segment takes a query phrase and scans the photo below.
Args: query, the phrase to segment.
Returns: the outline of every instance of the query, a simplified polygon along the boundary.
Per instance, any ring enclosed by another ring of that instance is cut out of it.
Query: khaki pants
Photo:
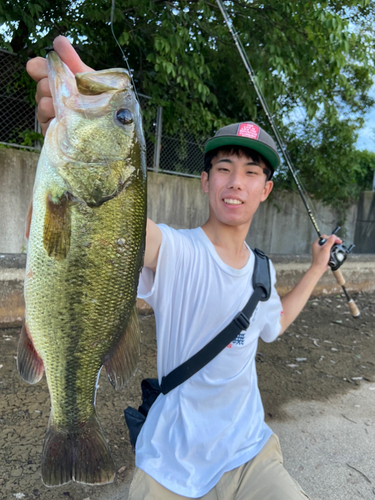
[[[227,472],[223,475],[215,487],[202,497],[198,497],[202,500],[305,500],[309,498],[298,484],[283,467],[283,461],[278,438],[273,434],[259,454],[250,461],[235,469]],[[187,498],[169,491],[140,469],[136,468],[129,492],[129,500],[183,500]]]

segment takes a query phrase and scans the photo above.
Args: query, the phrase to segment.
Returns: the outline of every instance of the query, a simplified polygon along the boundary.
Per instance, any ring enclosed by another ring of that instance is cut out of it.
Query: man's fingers
[[[331,235],[327,238],[327,242],[329,242],[331,247],[336,243],[342,244],[342,240],[338,237],[335,235]]]
[[[330,242],[337,243],[341,243],[342,241],[339,237],[334,234],[329,235],[323,234],[322,234],[320,238],[316,241],[318,242],[322,240],[320,239],[322,238],[326,240],[326,241],[332,243]]]
[[[28,71],[29,76],[37,82],[38,82],[42,79],[47,77],[47,63],[45,59],[41,57],[38,57],[31,59],[27,62],[26,67],[27,73]]]
[[[50,123],[52,120],[51,118],[49,121],[45,123],[41,123],[39,122],[40,124],[43,136],[45,136]]]
[[[44,78],[39,81],[37,85],[37,89],[35,97],[37,103],[38,105],[42,98],[47,97],[51,98],[52,97],[49,85],[48,78]]]
[[[51,119],[53,119],[55,115],[52,98],[46,97],[42,97],[39,102],[38,105],[37,118],[41,126],[42,126],[49,123]]]
[[[48,81],[48,73],[47,62],[44,58],[38,57],[32,59],[27,63],[26,68],[28,73],[38,84],[35,98],[38,105],[37,118],[40,124],[44,136],[51,120],[54,118],[55,114]],[[93,71],[88,66],[84,64],[66,37],[61,36],[54,39],[54,49],[61,59],[70,69],[75,74],[79,72]]]
[[[53,45],[54,49],[61,59],[70,69],[74,74],[93,70],[85,64],[82,61],[75,50],[66,37],[62,36],[58,36],[54,41]]]

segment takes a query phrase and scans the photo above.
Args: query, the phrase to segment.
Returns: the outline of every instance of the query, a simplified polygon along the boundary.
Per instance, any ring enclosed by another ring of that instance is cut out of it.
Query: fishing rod
[[[228,29],[231,34],[249,77],[272,129],[289,170],[295,182],[296,186],[309,217],[318,236],[320,245],[324,245],[327,239],[323,238],[307,200],[307,193],[305,195],[284,142],[271,114],[266,101],[258,84],[255,73],[252,67],[242,43],[224,6],[222,0],[215,0],[222,14]],[[360,313],[358,308],[346,289],[344,279],[340,269],[339,269],[346,259],[348,255],[353,249],[355,245],[351,244],[348,248],[343,244],[333,244],[330,254],[330,259],[328,264],[332,271],[336,279],[337,283],[341,286],[347,300],[348,305],[353,317],[358,318]],[[331,234],[335,234],[341,227],[337,227]]]

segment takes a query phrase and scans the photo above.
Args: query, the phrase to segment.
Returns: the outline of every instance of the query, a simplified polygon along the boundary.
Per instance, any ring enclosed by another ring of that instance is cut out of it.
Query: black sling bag
[[[223,329],[219,334],[194,355],[167,375],[162,378],[160,386],[157,379],[145,379],[141,382],[142,398],[142,404],[137,410],[131,407],[126,408],[124,412],[127,426],[128,426],[131,444],[134,450],[138,435],[146,419],[149,410],[154,402],[161,393],[165,395],[184,382],[215,358],[218,354],[236,338],[241,331],[246,330],[250,324],[250,319],[259,301],[267,301],[271,293],[271,285],[270,272],[268,258],[262,251],[254,248],[255,263],[252,281],[254,290],[249,300],[241,312],[238,313],[228,326]]]

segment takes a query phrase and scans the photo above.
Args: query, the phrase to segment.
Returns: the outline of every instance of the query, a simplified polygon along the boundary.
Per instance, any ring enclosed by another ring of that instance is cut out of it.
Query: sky
[[[365,117],[366,121],[364,126],[359,134],[359,138],[357,142],[358,149],[366,149],[375,152],[375,106],[370,110],[369,110]],[[375,99],[375,84],[370,91],[370,95]]]

